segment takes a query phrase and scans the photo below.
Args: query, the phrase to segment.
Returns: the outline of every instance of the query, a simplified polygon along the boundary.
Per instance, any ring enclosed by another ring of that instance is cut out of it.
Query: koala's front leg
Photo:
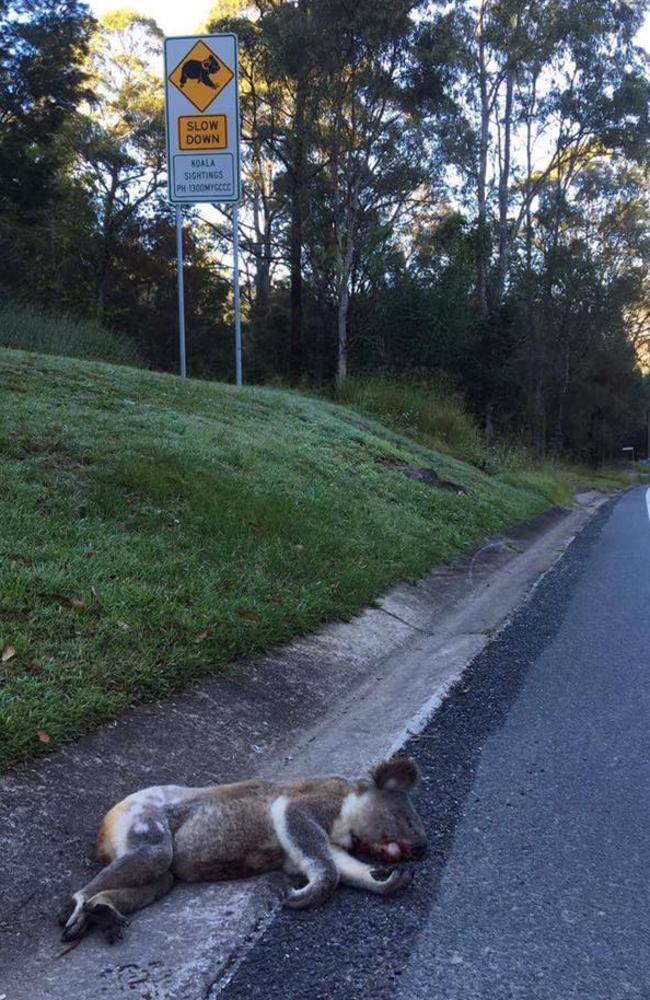
[[[290,870],[296,870],[307,878],[307,885],[297,890],[289,890],[286,901],[289,907],[300,908],[318,905],[326,900],[338,886],[339,876],[327,834],[313,819],[285,796],[280,796],[274,802],[271,808],[272,819],[277,837],[286,854],[289,864],[285,866]]]
[[[339,873],[340,879],[343,884],[382,895],[390,895],[410,885],[413,877],[413,872],[410,866],[387,868],[375,868],[358,860],[339,847],[332,846],[332,853]]]

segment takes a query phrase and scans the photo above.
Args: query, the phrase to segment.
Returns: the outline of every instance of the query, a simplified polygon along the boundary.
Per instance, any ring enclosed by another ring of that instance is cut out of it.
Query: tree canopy
[[[205,31],[236,31],[240,40],[244,196],[240,212],[246,372],[249,378],[325,384],[368,373],[452,384],[467,400],[489,437],[499,430],[542,455],[566,453],[598,462],[641,436],[648,406],[644,369],[648,339],[650,74],[647,55],[636,40],[648,10],[647,0],[429,0],[227,0],[208,13]],[[166,200],[161,32],[154,20],[123,7],[95,21],[80,0],[0,0],[0,289],[5,297],[94,318],[134,339],[147,364],[172,370],[176,367],[174,217]],[[225,205],[206,212],[188,210],[186,230],[189,371],[215,378],[230,378],[232,301],[229,272],[231,214]]]

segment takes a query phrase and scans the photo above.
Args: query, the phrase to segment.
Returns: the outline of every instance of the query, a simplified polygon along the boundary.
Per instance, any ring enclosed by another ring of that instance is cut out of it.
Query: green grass
[[[348,618],[401,577],[414,577],[512,523],[537,515],[549,502],[537,487],[515,488],[454,459],[429,450],[346,408],[284,391],[198,382],[117,366],[0,349],[0,653],[16,652],[0,665],[0,763],[5,766],[44,748],[38,732],[48,733],[50,749],[115,716],[134,702],[165,696],[200,675],[226,669],[236,657],[265,650],[330,619]],[[441,491],[408,479],[396,466],[407,463],[427,467],[469,489],[467,496]]]
[[[570,502],[576,491],[598,490],[605,493],[623,489],[634,483],[643,481],[641,476],[633,469],[627,467],[595,469],[563,462],[545,461],[500,473],[497,479],[512,486],[540,492],[551,504],[562,505]]]
[[[134,365],[138,363],[137,351],[131,341],[114,333],[110,333],[92,320],[76,320],[69,317],[52,315],[27,306],[19,306],[15,304],[6,304],[0,307],[0,347],[17,348],[81,358]]]

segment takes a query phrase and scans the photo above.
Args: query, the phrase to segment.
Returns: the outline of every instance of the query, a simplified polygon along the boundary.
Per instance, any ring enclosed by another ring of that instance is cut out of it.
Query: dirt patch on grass
[[[416,467],[408,464],[398,463],[385,458],[380,459],[381,463],[390,467],[400,472],[408,478],[415,481],[423,483],[435,489],[439,489],[461,495],[468,495],[471,491],[463,485],[444,479],[434,469],[423,467]]]

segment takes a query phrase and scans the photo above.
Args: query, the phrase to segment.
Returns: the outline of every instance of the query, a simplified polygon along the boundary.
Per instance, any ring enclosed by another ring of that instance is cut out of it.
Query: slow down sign
[[[227,120],[226,115],[204,115],[202,116],[180,116],[178,120],[179,135],[178,136],[180,150],[213,149],[223,150],[228,146],[227,135]]]
[[[238,72],[238,48],[236,36],[231,34],[169,38],[165,40],[166,113],[169,186],[170,201],[177,204],[201,202],[237,202],[240,197]]]

